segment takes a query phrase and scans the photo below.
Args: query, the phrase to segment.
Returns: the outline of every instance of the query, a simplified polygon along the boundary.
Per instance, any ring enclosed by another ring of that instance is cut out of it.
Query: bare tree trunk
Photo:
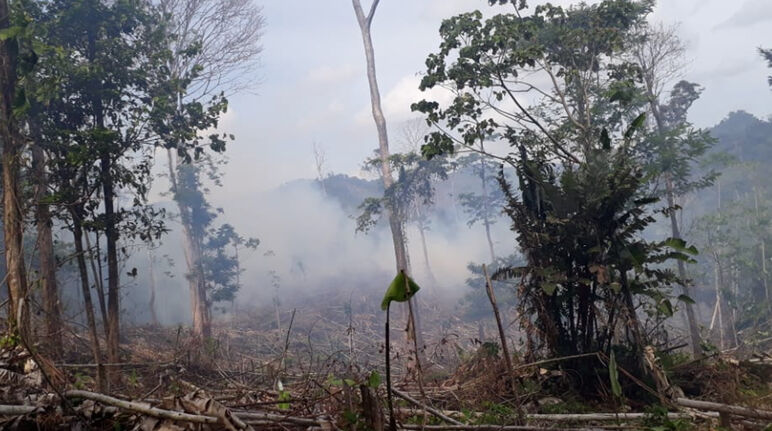
[[[174,159],[172,152],[168,150],[168,162],[171,187],[179,210],[182,227],[183,246],[188,274],[188,280],[191,297],[191,307],[194,333],[197,338],[204,340],[211,337],[211,322],[208,304],[206,298],[206,289],[204,273],[201,263],[203,257],[199,239],[195,237],[193,228],[191,224],[191,210],[177,195],[179,188],[176,172],[180,163]]]
[[[367,73],[370,92],[372,112],[378,135],[381,173],[384,189],[388,190],[393,185],[394,181],[389,160],[390,155],[387,128],[381,105],[380,94],[377,81],[374,52],[371,35],[371,25],[379,0],[374,0],[366,17],[359,0],[352,0],[353,6],[360,29],[364,45],[367,67]],[[392,208],[387,208],[387,214],[392,235],[397,271],[404,271],[409,274],[408,256],[405,241],[404,225]],[[419,345],[423,346],[418,306],[412,297],[411,300],[416,323],[415,331],[419,341]]]
[[[425,267],[426,269],[430,284],[435,288],[437,284],[437,281],[432,269],[429,257],[427,244],[425,234],[426,229],[419,220],[418,227],[422,248]]]
[[[701,346],[702,342],[693,306],[690,302],[684,302],[692,351],[693,358],[702,358],[703,354]],[[681,239],[681,235],[675,209],[675,194],[674,185],[670,173],[666,172],[665,177],[667,201],[668,205],[671,209],[669,216],[671,224],[671,236],[676,239]],[[650,87],[649,94],[650,105],[659,133],[663,134],[666,132],[664,123],[661,116],[658,103]],[[683,281],[682,290],[682,294],[690,298],[694,298],[687,278],[686,269],[683,261],[677,260],[678,277]]]
[[[151,321],[154,326],[159,326],[159,320],[157,314],[155,303],[156,295],[156,282],[154,269],[154,265],[155,259],[152,250],[148,248],[148,254],[149,264],[148,269],[149,273],[150,295],[149,303],[148,305],[151,316]]]
[[[491,257],[491,264],[495,263],[496,259],[496,256],[490,228],[491,224],[489,217],[490,211],[488,200],[487,180],[486,175],[487,166],[484,157],[480,157],[480,162],[481,174],[480,172],[482,194],[484,209],[484,214],[483,223]],[[482,141],[480,144],[481,151],[485,151]]]
[[[701,346],[702,342],[693,306],[690,302],[685,302],[685,311],[686,311],[690,341],[694,358],[702,358],[703,354]],[[677,266],[679,278],[683,281],[682,290],[682,294],[693,299],[693,294],[691,290],[690,283],[687,277],[685,265],[683,261],[677,259]],[[673,238],[681,239],[681,235],[676,216],[675,210],[671,210],[669,215],[671,223],[671,233]],[[672,208],[675,204],[675,198],[673,190],[673,185],[668,174],[666,180],[668,205]]]
[[[17,81],[16,70],[17,60],[15,42],[13,38],[0,40],[0,139],[2,139],[3,223],[9,306],[9,328],[24,337],[29,334],[30,320],[26,297],[27,293],[27,283],[23,252],[23,222],[18,180],[21,162],[21,154],[23,143],[13,112],[13,106]],[[9,28],[10,24],[8,0],[0,0],[0,31]]]
[[[110,330],[107,325],[108,320],[107,313],[107,307],[105,301],[105,297],[103,285],[102,273],[97,269],[97,264],[101,259],[101,254],[98,247],[99,242],[99,238],[97,235],[95,247],[92,248],[89,234],[86,231],[83,236],[85,240],[86,248],[89,252],[89,262],[92,272],[94,280],[94,284],[97,295],[97,303],[98,303],[104,331],[107,338]]]
[[[45,169],[45,155],[41,147],[36,143],[31,146],[33,170],[35,187],[35,214],[38,242],[40,270],[47,342],[49,343],[51,352],[59,358],[62,354],[62,339],[61,335],[62,323],[56,275],[56,262],[54,253],[50,210],[47,204],[42,201],[47,195],[48,180]]]
[[[764,293],[768,311],[772,313],[772,302],[770,296],[770,291],[767,268],[767,264],[765,238],[760,235],[760,259],[762,274],[761,274]],[[760,191],[757,189],[754,190],[754,198],[755,210],[757,218],[760,218],[759,205],[759,199]]]
[[[97,385],[100,392],[105,391],[105,378],[103,369],[96,321],[94,313],[89,284],[88,273],[83,245],[83,232],[81,223],[82,217],[82,211],[74,208],[71,212],[73,220],[73,236],[76,252],[76,259],[80,276],[81,286],[81,290],[84,301],[84,307],[86,314],[91,340],[92,355],[97,366]]]

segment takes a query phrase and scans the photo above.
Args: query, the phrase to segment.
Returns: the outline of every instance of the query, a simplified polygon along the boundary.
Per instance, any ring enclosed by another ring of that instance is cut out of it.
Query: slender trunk
[[[107,351],[108,361],[112,363],[119,363],[120,309],[119,274],[117,248],[119,234],[116,228],[117,223],[114,205],[115,191],[112,167],[114,152],[107,148],[103,148],[100,155],[100,178],[104,202],[104,227],[107,249],[108,280],[107,329]],[[97,80],[93,82],[95,92],[90,100],[95,130],[105,131],[105,123],[103,102],[101,97],[102,83]],[[96,59],[96,45],[97,29],[92,27],[88,31],[88,59],[92,66]],[[112,383],[117,375],[110,371],[108,378]]]
[[[13,111],[16,83],[17,47],[14,39],[10,38],[0,41],[0,136],[2,148],[3,224],[9,306],[9,329],[26,338],[29,333],[30,319],[26,298],[27,292],[27,283],[23,252],[23,222],[19,188],[19,175],[23,143]],[[0,31],[9,28],[10,24],[8,0],[0,0]]]
[[[176,172],[179,167],[179,163],[173,156],[172,152],[168,149],[168,165],[171,187],[174,199],[178,206],[182,228],[183,248],[188,272],[187,276],[191,298],[191,306],[194,335],[202,341],[211,337],[211,322],[206,295],[206,287],[204,274],[202,266],[202,258],[201,241],[195,236],[193,227],[191,209],[178,197],[179,187]]]
[[[419,222],[418,227],[422,247],[424,262],[427,273],[429,280],[431,286],[436,287],[437,283],[436,279],[432,270],[429,257],[427,244],[425,236],[425,228],[421,222]]]
[[[765,238],[763,235],[760,235],[760,260],[762,273],[761,275],[765,298],[768,310],[772,314],[772,303],[770,300],[770,290],[767,270]],[[754,191],[754,200],[756,216],[758,220],[760,220],[759,199],[760,190],[756,189]]]
[[[646,339],[642,324],[641,324],[635,309],[632,292],[630,290],[626,272],[622,272],[621,277],[622,291],[625,308],[627,312],[628,322],[627,327],[631,332],[635,345],[635,355],[639,360],[639,365],[642,371],[646,370],[643,353],[644,349],[648,344]]]
[[[116,227],[116,220],[114,206],[114,190],[110,154],[104,154],[101,159],[101,169],[104,203],[105,231],[107,250],[108,280],[107,327],[108,327],[107,354],[109,362],[114,363],[120,362],[119,355],[119,343],[120,329],[119,320],[120,308],[119,275],[117,245],[118,233]],[[111,382],[113,379],[111,372]]]
[[[484,217],[482,218],[491,257],[491,264],[495,263],[496,257],[494,246],[491,234],[491,222],[489,218],[490,212],[490,206],[488,201],[487,178],[487,165],[483,156],[480,159],[480,166],[481,172],[480,172],[482,196]],[[485,152],[482,141],[480,145],[481,151]]]
[[[718,319],[719,339],[719,346],[722,351],[725,347],[725,343],[723,319],[723,308],[721,291],[720,276],[721,269],[718,255],[714,252],[714,257],[716,261],[714,268],[714,284],[716,296],[716,307]]]
[[[381,100],[377,80],[374,52],[371,35],[371,23],[379,0],[374,0],[369,13],[366,17],[361,6],[360,0],[352,0],[353,5],[362,36],[366,59],[368,80],[370,93],[372,113],[378,136],[381,173],[384,189],[387,190],[393,185],[394,181],[389,161],[390,155],[387,128],[385,119],[381,105]],[[387,207],[387,214],[392,235],[396,261],[397,272],[402,271],[409,275],[409,268],[403,221],[399,217],[394,208]],[[416,324],[415,330],[420,345],[423,345],[418,305],[416,301],[411,298]]]
[[[519,391],[517,387],[516,375],[515,374],[510,353],[504,327],[501,318],[491,280],[488,273],[486,265],[483,263],[482,268],[486,284],[486,291],[493,310],[498,330],[506,367],[509,375],[512,390],[515,397],[519,397]],[[522,414],[522,410],[518,409],[518,414]]]
[[[695,358],[699,358],[703,357],[702,347],[701,346],[702,342],[693,306],[690,302],[684,302],[692,350],[692,354]],[[683,281],[682,290],[682,294],[693,299],[693,294],[691,288],[690,283],[687,277],[685,265],[683,261],[677,259],[677,266],[679,278]],[[669,215],[671,224],[671,233],[673,238],[681,239],[680,231],[675,212],[675,210],[671,210]],[[672,208],[675,204],[675,198],[673,190],[673,185],[669,174],[666,175],[667,195],[668,205]]]
[[[107,304],[105,304],[105,296],[104,283],[102,283],[102,271],[98,271],[96,262],[99,262],[103,255],[99,252],[99,237],[96,238],[96,246],[91,248],[91,238],[87,232],[85,232],[82,237],[86,242],[86,250],[88,250],[88,262],[91,267],[91,273],[94,277],[94,286],[97,292],[97,304],[99,304],[99,313],[102,318],[102,325],[105,332],[105,336],[106,338],[108,333],[107,324]]]
[[[81,223],[82,218],[81,215],[82,211],[72,210],[73,226],[73,236],[76,252],[76,259],[80,276],[81,286],[81,291],[83,296],[85,309],[92,345],[92,352],[97,369],[97,383],[99,392],[105,391],[105,378],[103,369],[96,321],[94,313],[89,284],[87,268],[83,243],[83,233]]]
[[[156,282],[154,270],[154,265],[155,259],[152,250],[148,249],[148,256],[149,264],[148,268],[149,272],[150,296],[148,307],[151,315],[151,321],[154,326],[159,326],[159,320],[157,315],[155,303],[156,295]]]
[[[684,306],[686,313],[693,358],[702,358],[703,354],[701,346],[702,342],[693,305],[685,301]],[[676,239],[681,239],[681,235],[678,221],[675,209],[675,189],[670,171],[666,172],[665,177],[667,199],[668,205],[671,209],[669,216],[671,224],[671,236]],[[649,95],[650,105],[659,133],[662,134],[666,133],[665,125],[660,112],[658,103],[650,85],[649,90]],[[687,279],[686,269],[683,261],[679,260],[677,262],[678,277],[683,281],[682,290],[682,294],[693,299],[690,283]]]
[[[46,338],[54,355],[60,357],[62,353],[62,339],[61,335],[62,323],[56,275],[56,262],[54,253],[50,210],[47,203],[42,202],[47,195],[48,180],[45,169],[46,159],[42,148],[36,143],[31,146],[33,170],[35,187],[35,215],[38,241],[39,257],[43,302],[43,307],[45,314]],[[39,138],[39,134],[35,133],[36,137]]]
[[[97,302],[99,306],[105,336],[108,337],[109,331],[107,324],[108,321],[106,304],[101,271],[98,270],[96,262],[100,262],[101,256],[98,247],[92,248],[89,234],[86,232],[83,236],[85,240],[86,248],[89,252],[89,257],[88,261],[91,268],[94,280],[94,284],[97,295]],[[98,236],[96,239],[97,246],[99,242]]]

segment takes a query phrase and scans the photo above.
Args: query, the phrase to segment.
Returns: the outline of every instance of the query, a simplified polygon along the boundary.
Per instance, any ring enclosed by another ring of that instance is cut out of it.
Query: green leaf
[[[611,147],[611,142],[608,131],[605,127],[601,132],[600,137],[600,141],[603,149],[608,151]]]
[[[614,396],[618,397],[622,397],[622,391],[619,379],[618,370],[614,352],[615,351],[611,350],[609,358],[609,362],[608,367],[611,389]]]
[[[674,311],[672,305],[669,300],[665,299],[664,299],[658,303],[657,306],[658,311],[664,315],[668,317],[671,317],[674,313]]]
[[[627,139],[631,138],[636,131],[642,127],[646,118],[646,114],[642,113],[637,117],[633,120],[631,124],[625,133],[624,137]]]
[[[662,242],[662,245],[669,247],[679,252],[686,253],[691,255],[695,255],[699,254],[698,249],[694,246],[687,247],[687,244],[685,240],[678,238],[669,238]]]
[[[609,284],[609,287],[615,292],[613,293],[619,294],[621,291],[621,284],[618,282],[613,282]]]
[[[286,401],[291,399],[290,393],[287,391],[280,391],[279,394],[277,401]],[[281,410],[289,410],[290,408],[290,403],[279,403],[277,407]]]
[[[557,289],[557,285],[556,283],[548,282],[544,282],[540,285],[545,294],[552,296],[556,290]]]
[[[377,389],[379,386],[381,382],[381,378],[380,374],[376,371],[375,370],[370,373],[370,374],[368,378],[368,386],[373,389]]]
[[[404,302],[410,299],[420,288],[410,277],[405,274],[403,270],[400,271],[390,284],[383,298],[381,305],[382,310],[386,310],[392,301]],[[409,288],[409,293],[406,289]]]
[[[6,41],[10,39],[13,39],[19,36],[25,27],[16,25],[0,30],[0,41]]]
[[[696,302],[690,297],[686,295],[682,294],[677,297],[678,300],[688,304],[695,304]]]

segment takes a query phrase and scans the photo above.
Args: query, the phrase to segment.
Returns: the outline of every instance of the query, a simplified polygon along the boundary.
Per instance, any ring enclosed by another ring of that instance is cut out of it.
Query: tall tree
[[[655,266],[671,259],[687,259],[696,251],[677,239],[660,242],[645,241],[641,231],[654,220],[656,198],[648,196],[647,176],[637,165],[645,158],[641,148],[644,119],[638,68],[624,57],[632,30],[644,22],[653,5],[648,1],[606,0],[592,5],[582,4],[566,8],[548,4],[535,8],[531,15],[521,14],[522,2],[515,2],[515,10],[485,19],[479,11],[458,15],[442,22],[439,52],[427,56],[427,72],[421,83],[421,90],[440,86],[450,90],[454,99],[446,104],[424,100],[413,105],[413,109],[424,112],[429,123],[437,128],[422,149],[427,157],[479,148],[482,142],[499,141],[508,145],[507,153],[483,151],[490,159],[513,166],[518,174],[519,192],[512,189],[502,173],[499,180],[507,198],[506,210],[527,262],[523,267],[501,270],[499,275],[520,278],[519,295],[523,328],[534,353],[545,350],[550,353],[609,351],[614,344],[631,352],[635,368],[644,372],[643,349],[651,341],[638,310],[641,304],[657,321],[672,314],[669,286],[679,280],[670,270]],[[620,343],[613,338],[618,328],[629,335]],[[535,78],[547,77],[547,85]]]
[[[477,223],[481,223],[484,228],[492,265],[496,262],[497,258],[492,237],[491,228],[495,223],[497,216],[501,213],[504,203],[504,196],[497,184],[495,172],[486,157],[477,153],[472,153],[462,157],[458,162],[463,166],[467,166],[480,180],[480,193],[470,192],[459,194],[458,198],[468,217],[467,223],[470,227]],[[485,151],[483,146],[480,151]]]
[[[224,110],[225,95],[254,85],[247,75],[256,65],[261,49],[259,42],[264,26],[260,8],[250,0],[159,0],[159,6],[171,19],[169,32],[175,36],[169,39],[169,49],[172,53],[168,68],[172,79],[186,82],[185,91],[179,94],[169,115],[168,128],[176,127],[173,119],[196,113],[206,103],[211,113],[216,115],[212,108]],[[172,148],[197,139],[195,134],[168,133],[167,139],[170,187],[179,211],[191,299],[194,333],[200,338],[208,338],[211,333],[211,322],[207,310],[207,282],[204,266],[204,252],[205,232],[195,224],[208,218],[203,205],[190,206],[185,194],[202,195],[198,181],[181,184],[178,179],[187,169],[184,165],[195,161],[173,153]],[[215,152],[222,151],[224,146],[213,146]],[[185,185],[195,189],[183,189]]]
[[[19,49],[17,36],[19,32],[12,28],[10,7],[7,0],[0,0],[0,66],[0,137],[2,145],[3,224],[9,307],[9,326],[12,332],[16,332],[24,338],[29,334],[30,319],[27,294],[28,290],[23,251],[23,211],[19,183],[19,174],[21,166],[24,141],[20,132],[18,119],[19,109],[19,97],[17,93],[18,79],[17,71]]]
[[[359,0],[352,0],[352,3],[363,41],[366,60],[366,67],[370,94],[372,114],[376,126],[378,138],[381,176],[385,190],[391,189],[395,182],[391,168],[389,142],[387,126],[381,103],[380,91],[378,85],[376,70],[375,57],[371,33],[372,22],[380,0],[374,0],[366,16]],[[387,207],[385,209],[390,227],[395,255],[397,274],[401,271],[410,274],[409,260],[403,221],[395,213],[393,208]],[[416,302],[411,297],[410,306],[415,313],[416,327],[411,328],[422,345],[419,311]],[[407,336],[411,336],[410,331]]]
[[[652,136],[651,164],[656,174],[664,179],[665,187],[664,195],[671,210],[669,214],[672,237],[678,239],[682,237],[677,215],[677,201],[680,195],[708,186],[713,180],[712,174],[696,180],[691,177],[691,169],[710,147],[712,141],[707,132],[696,130],[687,122],[686,113],[693,103],[699,96],[700,90],[696,84],[680,81],[674,86],[668,103],[663,102],[662,92],[683,67],[681,62],[685,51],[673,28],[644,26],[635,33],[630,52],[634,62],[639,66],[643,80],[644,95],[656,128],[656,136]],[[692,352],[695,358],[702,357],[701,337],[692,301],[684,302]],[[690,298],[694,297],[687,277],[685,263],[678,259],[677,266],[679,278],[686,281],[682,287],[682,294]]]

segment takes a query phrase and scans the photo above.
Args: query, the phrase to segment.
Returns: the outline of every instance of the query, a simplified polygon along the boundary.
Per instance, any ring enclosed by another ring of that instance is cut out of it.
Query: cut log
[[[134,411],[145,415],[162,419],[208,424],[215,424],[219,423],[219,419],[211,416],[195,415],[182,412],[161,409],[149,406],[148,404],[137,402],[123,400],[102,394],[80,390],[70,390],[65,392],[65,397],[70,398],[78,398],[87,399],[128,410]]]
[[[392,392],[399,397],[431,413],[437,417],[448,423],[458,425],[462,425],[462,423],[445,415],[440,411],[434,408],[428,406],[420,402],[413,398],[408,394],[393,388]]]
[[[33,406],[19,405],[0,405],[0,416],[13,416],[29,414],[37,411],[39,408]]]
[[[701,410],[711,411],[757,419],[772,420],[772,411],[762,410],[746,407],[730,405],[712,402],[687,399],[688,398],[677,398],[676,403],[681,406]]]

